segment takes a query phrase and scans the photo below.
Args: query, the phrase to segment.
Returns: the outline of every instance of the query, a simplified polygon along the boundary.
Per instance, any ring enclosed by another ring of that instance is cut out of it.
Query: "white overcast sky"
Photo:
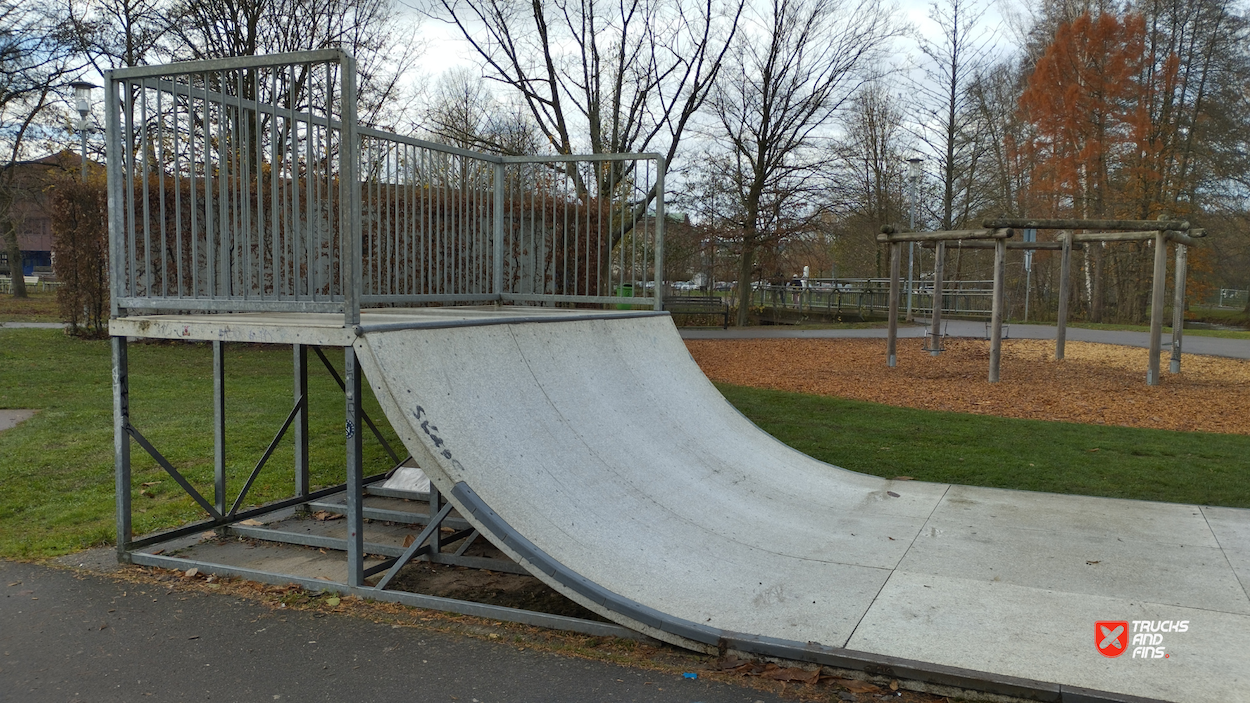
[[[435,79],[448,69],[458,66],[476,67],[478,64],[456,27],[440,21],[423,18],[419,31],[426,46],[421,63],[423,77]],[[989,6],[980,23],[981,29],[990,34],[1002,49],[1010,48],[1009,44],[1015,41],[1015,33],[1004,17],[1019,13],[1022,6],[1018,0],[984,0]],[[903,20],[918,29],[923,35],[932,37],[939,33],[935,25],[929,18],[931,0],[896,0],[896,5]],[[900,58],[917,54],[914,41],[899,40]],[[400,0],[401,4],[411,6],[421,0]]]

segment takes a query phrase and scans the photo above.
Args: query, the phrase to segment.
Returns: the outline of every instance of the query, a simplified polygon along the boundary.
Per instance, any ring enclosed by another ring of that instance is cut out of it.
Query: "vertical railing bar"
[[[470,192],[468,182],[468,157],[463,155],[460,158],[460,206],[458,210],[461,214],[461,221],[457,229],[459,236],[459,241],[456,248],[457,278],[460,284],[454,292],[465,293],[469,290],[465,283],[468,262],[467,258],[468,250],[470,203]]]
[[[310,118],[305,124],[306,135],[304,141],[304,174],[305,206],[304,227],[301,252],[293,256],[293,273],[296,284],[294,298],[307,297],[311,291],[309,277],[312,273],[311,260],[311,233],[314,228],[315,205],[314,200],[314,189],[315,183],[313,161],[316,126]],[[314,66],[308,66],[305,75],[307,81],[306,94],[308,98],[308,115],[312,116],[312,85]],[[301,270],[301,260],[304,265]]]
[[[140,129],[140,142],[141,154],[139,162],[142,173],[142,198],[144,253],[144,294],[149,297],[155,296],[152,289],[152,260],[153,254],[151,246],[150,189],[150,176],[149,151],[151,147],[149,139],[148,126],[147,90],[143,83],[137,84],[139,92]]]
[[[651,167],[651,160],[646,160],[644,168],[645,177],[644,188],[640,194],[644,207],[652,184]],[[648,271],[648,258],[647,243],[644,239],[640,273],[643,278],[643,292],[645,296]],[[649,233],[646,238],[652,241],[655,240]],[[645,222],[645,208],[643,215]],[[650,229],[654,232],[654,226]],[[654,293],[658,295],[658,290]]]
[[[548,188],[544,187],[536,187],[536,195],[540,195],[541,209],[540,217],[541,235],[541,246],[536,263],[539,269],[537,274],[538,292],[542,294],[548,294],[547,281],[546,255],[547,245],[547,225],[546,221]],[[535,171],[540,172],[541,166],[535,166]]]
[[[492,165],[492,174],[491,261],[491,290],[494,294],[502,297],[504,291],[503,282],[504,222],[504,209],[506,181],[506,171],[502,162]]]
[[[287,155],[290,184],[290,214],[286,242],[283,247],[284,260],[282,270],[288,281],[277,291],[283,296],[295,298],[299,285],[298,255],[302,247],[300,217],[299,121],[297,99],[298,73],[296,66],[292,66],[288,84],[288,148]],[[310,70],[310,64],[303,64],[304,70]]]
[[[419,242],[421,249],[421,261],[420,265],[422,280],[416,292],[427,293],[431,292],[430,279],[430,246],[431,216],[432,204],[431,179],[430,154],[429,150],[423,148],[420,153],[422,187],[421,198],[422,205],[421,222],[421,230],[419,234]]]
[[[241,141],[238,147],[238,161],[240,165],[240,184],[243,230],[248,246],[246,251],[247,271],[244,293],[245,297],[251,297],[254,285],[257,298],[264,298],[264,282],[263,278],[264,266],[262,239],[256,236],[252,207],[253,194],[250,149],[253,137],[250,122],[247,118],[248,110],[244,108],[244,101],[246,97],[244,69],[238,69],[236,73],[237,92],[239,97],[238,120],[238,129],[241,134]],[[253,239],[257,242],[257,254],[255,264],[253,266],[252,243]]]
[[[439,294],[446,294],[447,273],[447,234],[449,229],[448,216],[451,206],[450,181],[448,177],[448,163],[450,156],[443,153],[440,162],[441,180],[440,195],[440,225],[436,234],[438,242],[437,252],[438,262],[438,286],[435,292]]]
[[[258,275],[259,297],[265,297],[264,277],[268,271],[265,266],[265,227],[266,217],[265,198],[263,124],[264,117],[263,102],[261,98],[261,73],[253,67],[249,72],[249,82],[254,87],[256,107],[254,113],[255,135],[254,161],[255,171],[255,186],[254,191],[256,200],[255,229],[258,248],[259,268]],[[250,182],[248,190],[252,190]]]
[[[160,184],[158,195],[159,201],[159,207],[161,267],[161,297],[168,298],[169,281],[167,255],[168,249],[168,239],[166,209],[166,169],[165,162],[166,154],[164,134],[164,128],[165,118],[162,98],[164,91],[158,88],[156,90],[157,142],[157,151],[156,158],[159,166]]]
[[[269,146],[269,190],[270,194],[269,209],[270,228],[269,244],[270,274],[275,295],[281,290],[283,283],[278,254],[281,210],[281,197],[279,179],[280,166],[278,158],[277,147],[279,136],[279,115],[277,109],[277,69],[269,71],[270,99],[275,103],[270,111],[268,136]]]
[[[135,260],[137,256],[135,225],[136,216],[134,210],[134,173],[135,165],[134,142],[134,85],[125,81],[125,130],[126,136],[125,155],[126,203],[126,213],[127,251],[126,261],[128,274],[125,291],[131,295],[137,295]]]
[[[187,116],[188,120],[189,174],[190,183],[189,190],[191,226],[190,230],[192,254],[192,274],[191,278],[192,288],[191,295],[195,298],[200,297],[201,286],[199,260],[200,243],[199,238],[199,221],[197,197],[200,186],[196,173],[197,168],[195,114],[196,110],[194,91],[194,74],[188,76],[187,90],[188,94],[188,105]],[[199,157],[203,159],[203,151]],[[208,129],[206,124],[203,129]]]
[[[218,99],[215,148],[218,165],[217,201],[218,255],[219,298],[230,298],[233,293],[233,267],[230,258],[230,248],[233,243],[233,234],[230,230],[229,217],[229,169],[228,138],[225,132],[228,112],[224,94],[226,79],[222,71],[218,71],[216,84]]]
[[[179,107],[178,92],[178,80],[172,81],[173,129],[172,143],[173,147],[173,160],[172,170],[174,190],[176,269],[177,277],[176,297],[183,297],[185,293],[185,273],[182,234],[181,181],[181,149],[179,137],[181,129],[179,120],[181,111]]]
[[[248,160],[246,156],[247,137],[242,76],[242,70],[235,69],[233,73],[237,102],[232,112],[231,130],[234,141],[231,151],[231,157],[235,167],[236,199],[234,220],[238,227],[238,236],[242,240],[240,260],[242,267],[240,278],[242,298],[247,299],[251,297],[252,279],[250,212],[250,185],[247,180],[248,172]]]
[[[211,106],[209,92],[209,72],[203,72],[204,97],[203,102],[203,143],[204,175],[205,241],[206,276],[205,286],[207,298],[217,298],[217,272],[216,252],[213,234],[213,206],[211,178],[213,173],[211,147],[212,140],[211,129]]]
[[[569,212],[571,207],[575,207],[575,198],[569,198],[569,187],[568,166],[561,175],[560,182],[561,198],[563,202],[563,223],[561,229],[562,238],[560,255],[562,266],[560,284],[558,288],[561,293],[567,294],[569,279],[569,264],[570,260],[568,243],[569,235]],[[576,221],[576,214],[573,220]]]

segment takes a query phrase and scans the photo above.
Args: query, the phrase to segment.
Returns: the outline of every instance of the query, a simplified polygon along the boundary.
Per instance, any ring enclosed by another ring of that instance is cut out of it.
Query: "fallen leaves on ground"
[[[325,510],[320,510],[311,514],[313,518],[320,521],[327,521],[341,519],[345,517],[345,515]]]
[[[1149,358],[1147,349],[1068,341],[1064,361],[1054,361],[1054,342],[1039,340],[1004,340],[1000,383],[987,382],[989,344],[986,340],[953,339],[945,341],[945,351],[938,357],[930,357],[917,338],[898,340],[896,369],[886,367],[886,341],[879,339],[753,339],[749,340],[688,340],[686,346],[710,379],[731,384],[876,402],[894,406],[1021,418],[1160,429],[1250,435],[1245,409],[1250,403],[1250,361],[1193,355],[1183,356],[1180,375],[1168,374],[1168,354],[1164,354],[1161,386],[1147,386],[1144,380]]]

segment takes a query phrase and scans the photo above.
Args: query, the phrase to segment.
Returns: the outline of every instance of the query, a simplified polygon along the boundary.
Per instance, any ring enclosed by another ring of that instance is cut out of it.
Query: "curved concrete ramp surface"
[[[731,407],[697,368],[667,316],[615,316],[522,322],[502,313],[496,321],[479,315],[467,326],[364,332],[356,345],[365,373],[395,428],[436,486],[498,546],[567,596],[617,622],[679,645],[706,649],[720,646],[956,684],[982,678],[990,689],[1057,700],[1122,700],[1106,697],[1080,698],[1082,688],[1174,701],[1250,701],[1250,518],[1247,511],[1031,493],[879,479],[818,462],[774,440]],[[1104,657],[1094,646],[1096,621],[1136,621],[1188,621],[1186,632],[1162,634],[1167,658]]]

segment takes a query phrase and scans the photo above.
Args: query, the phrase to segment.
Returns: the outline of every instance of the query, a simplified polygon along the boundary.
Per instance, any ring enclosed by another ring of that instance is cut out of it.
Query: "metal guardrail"
[[[657,154],[507,157],[483,154],[361,126],[357,121],[355,61],[346,51],[328,50],[119,69],[105,73],[113,315],[129,310],[335,312],[356,324],[361,306],[498,301],[524,303],[623,303],[617,294],[624,283],[655,279],[662,269],[664,160]],[[661,306],[645,287],[636,287],[631,305]]]

